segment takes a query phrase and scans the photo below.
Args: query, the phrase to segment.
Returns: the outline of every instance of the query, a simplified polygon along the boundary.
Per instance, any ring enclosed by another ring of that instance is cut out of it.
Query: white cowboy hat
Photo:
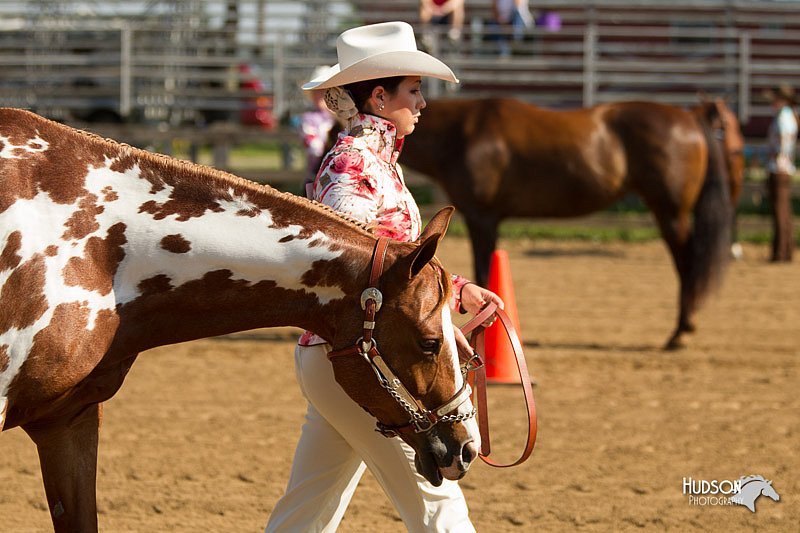
[[[315,67],[311,74],[310,78],[313,79],[324,77],[331,68],[331,65],[322,65]],[[312,98],[312,91],[305,91],[306,97]],[[301,88],[306,84],[302,83],[297,86]]]
[[[321,89],[340,86],[359,81],[397,76],[428,76],[456,83],[458,81],[451,69],[439,60],[417,49],[413,28],[406,22],[388,22],[353,28],[342,33],[337,40],[337,57],[340,62],[302,86],[304,90]]]

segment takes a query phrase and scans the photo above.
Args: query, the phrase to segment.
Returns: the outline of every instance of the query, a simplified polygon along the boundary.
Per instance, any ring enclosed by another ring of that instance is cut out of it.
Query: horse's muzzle
[[[415,465],[419,473],[435,486],[440,486],[443,479],[456,480],[463,478],[466,474],[472,462],[478,457],[479,447],[474,441],[470,440],[454,453],[449,452],[440,441],[435,444],[422,450],[418,449],[415,458]]]

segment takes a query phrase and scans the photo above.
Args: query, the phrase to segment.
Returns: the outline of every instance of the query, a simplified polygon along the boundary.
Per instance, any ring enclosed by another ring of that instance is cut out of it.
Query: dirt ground
[[[698,319],[699,329],[685,350],[671,354],[659,350],[674,325],[677,283],[663,243],[625,244],[514,241],[500,243],[509,254],[528,365],[537,383],[535,393],[539,416],[539,438],[533,456],[523,466],[499,470],[477,463],[462,483],[476,528],[481,532],[670,530],[675,531],[799,531],[800,501],[800,264],[769,265],[766,246],[745,246],[745,259],[732,265],[721,293],[704,308]],[[271,509],[285,486],[305,407],[290,362],[296,330],[282,327],[156,349],[141,355],[119,393],[106,404],[99,456],[98,493],[101,530],[109,532],[262,531]],[[34,446],[20,429],[13,429],[0,435],[0,531],[50,531],[50,526]],[[683,477],[704,480],[734,479],[756,473],[772,480],[781,502],[759,497],[755,514],[741,506],[691,505],[682,490]],[[372,477],[366,475],[339,530],[350,532],[403,531],[402,525]],[[515,458],[523,440],[519,388],[494,384],[490,389],[496,460]],[[450,270],[470,274],[467,240],[452,238],[445,241],[439,255]]]

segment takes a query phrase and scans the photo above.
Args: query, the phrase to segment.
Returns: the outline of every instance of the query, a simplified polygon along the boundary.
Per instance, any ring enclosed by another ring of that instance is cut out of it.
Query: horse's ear
[[[424,241],[420,242],[416,249],[408,256],[408,278],[410,279],[417,275],[434,257],[440,240],[443,235],[442,233],[433,233],[427,237]]]
[[[410,279],[417,275],[434,257],[440,241],[447,229],[455,208],[450,205],[437,212],[427,225],[420,236],[417,240],[418,246],[408,257],[408,278]]]
[[[426,226],[417,240],[417,242],[422,242],[430,236],[438,232],[441,236],[445,234],[449,225],[452,216],[455,210],[455,208],[451,206],[447,206],[438,211],[432,218]]]

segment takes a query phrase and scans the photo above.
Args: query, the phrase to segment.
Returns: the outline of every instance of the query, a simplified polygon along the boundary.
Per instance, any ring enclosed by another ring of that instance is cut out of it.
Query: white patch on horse
[[[448,305],[442,306],[442,315],[443,335],[446,346],[452,355],[452,361],[455,368],[455,374],[456,378],[454,392],[460,390],[463,384],[463,377],[461,371],[458,351],[456,342],[450,310]],[[465,428],[479,450],[481,441],[477,420],[473,417],[464,421]],[[457,410],[458,414],[468,415],[473,409],[473,404],[469,398],[459,406]]]
[[[25,144],[20,145],[16,145],[11,142],[8,137],[0,135],[0,158],[11,159],[19,159],[28,154],[14,154],[20,150],[30,153],[37,153],[46,151],[49,147],[49,143],[43,139],[37,134],[37,136],[31,139],[27,140]]]
[[[6,236],[14,231],[20,231],[22,235],[21,245],[17,253],[21,258],[20,264],[27,262],[36,254],[43,255],[46,269],[44,290],[48,303],[49,312],[61,303],[82,302],[87,304],[90,310],[89,329],[93,328],[97,310],[114,308],[113,294],[104,296],[95,291],[88,290],[82,287],[65,285],[62,272],[64,267],[72,257],[83,257],[87,240],[93,236],[104,237],[108,228],[103,228],[80,239],[71,239],[65,242],[62,238],[65,225],[75,212],[79,211],[80,197],[72,204],[59,204],[52,201],[48,194],[41,192],[29,200],[23,199],[18,200],[0,215],[0,222],[6,230]],[[52,245],[57,246],[58,250],[54,256],[45,255],[45,249]],[[0,272],[0,285],[4,285],[12,271]]]
[[[233,190],[229,190],[232,199],[219,201],[222,211],[206,211],[202,216],[179,220],[180,214],[173,214],[157,220],[148,212],[139,213],[139,207],[146,201],[164,203],[170,199],[173,188],[166,186],[153,194],[150,182],[139,178],[140,169],[136,165],[123,173],[111,170],[112,161],[107,161],[104,167],[90,169],[86,182],[87,188],[98,196],[98,204],[106,209],[96,217],[102,228],[97,232],[102,235],[114,222],[123,221],[128,225],[126,232],[125,256],[118,269],[114,285],[118,305],[140,297],[139,282],[160,274],[168,277],[173,287],[201,278],[208,272],[216,270],[231,270],[233,279],[254,283],[266,280],[274,281],[278,287],[291,290],[303,290],[316,296],[322,304],[345,296],[340,287],[306,287],[301,280],[303,274],[309,270],[315,261],[328,261],[339,257],[343,251],[331,250],[331,239],[319,231],[304,240],[298,237],[304,228],[298,224],[278,229],[270,227],[274,222],[269,211],[261,209],[259,216],[245,217],[236,214],[242,210],[259,211],[245,194],[237,196]],[[160,244],[162,237],[178,233],[193,245],[188,253],[175,254],[163,249]],[[104,202],[101,190],[111,184],[121,200]],[[286,236],[296,237],[288,242],[279,242]],[[316,240],[315,247],[309,244]]]

